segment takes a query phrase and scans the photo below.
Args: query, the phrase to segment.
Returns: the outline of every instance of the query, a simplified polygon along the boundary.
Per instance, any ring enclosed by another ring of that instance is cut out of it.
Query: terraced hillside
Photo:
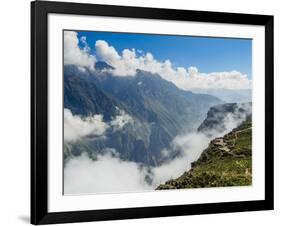
[[[166,183],[161,185],[157,188],[158,190],[167,189],[199,188],[212,187],[235,186],[248,186],[252,184],[252,120],[249,118],[239,126],[223,137],[217,138],[211,141],[207,149],[205,149],[198,160],[192,163],[191,169],[183,174],[179,178],[167,181]]]

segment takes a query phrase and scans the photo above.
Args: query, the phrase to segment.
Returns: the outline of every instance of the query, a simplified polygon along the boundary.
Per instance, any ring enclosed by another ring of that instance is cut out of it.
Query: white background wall
[[[29,134],[30,116],[30,39],[30,7],[29,0],[14,0],[10,1],[6,0],[1,2],[0,13],[0,46],[0,135],[0,215],[0,226],[12,225],[14,226],[28,224],[29,220],[29,202],[30,198],[29,193],[30,173],[29,168],[30,148],[29,143],[30,138]],[[158,225],[164,226],[167,225],[222,225],[278,225],[277,221],[281,221],[281,202],[280,195],[281,183],[279,179],[281,168],[281,164],[279,164],[281,143],[279,136],[281,132],[280,124],[281,102],[279,98],[281,93],[280,66],[277,64],[281,62],[281,51],[280,46],[281,34],[280,30],[281,20],[281,12],[280,1],[276,0],[257,0],[253,1],[239,0],[228,1],[224,0],[136,0],[120,0],[116,1],[112,0],[86,0],[82,1],[103,4],[112,4],[153,7],[186,9],[212,11],[222,11],[243,13],[266,14],[270,14],[275,16],[275,116],[275,169],[275,211],[237,213],[210,215],[129,220],[124,221],[99,222],[95,225],[106,226]],[[94,223],[84,223],[84,225],[89,225]]]

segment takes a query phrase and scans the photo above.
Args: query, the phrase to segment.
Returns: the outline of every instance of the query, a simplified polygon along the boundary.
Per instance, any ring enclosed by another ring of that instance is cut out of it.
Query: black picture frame
[[[274,103],[273,88],[274,87],[273,76],[273,16],[214,12],[150,8],[87,4],[37,1],[31,3],[31,224],[44,224],[78,222],[107,220],[141,218],[174,216],[198,214],[204,214],[234,212],[265,210],[272,210],[274,207],[274,203],[273,140],[273,125],[274,121],[273,114]],[[194,21],[233,24],[262,25],[265,27],[265,137],[265,200],[198,204],[132,208],[99,210],[62,212],[48,212],[48,118],[48,50],[48,13],[64,14],[140,18],[186,21]]]

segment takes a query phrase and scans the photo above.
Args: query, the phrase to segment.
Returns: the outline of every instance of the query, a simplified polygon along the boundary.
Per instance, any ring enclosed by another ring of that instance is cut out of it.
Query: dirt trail
[[[225,143],[223,138],[217,138],[215,142],[214,143],[217,147],[219,149],[223,151],[229,152],[230,150],[227,146],[227,144]]]
[[[231,155],[236,156],[238,156],[234,153],[232,153],[230,147],[228,147],[228,145],[224,140],[224,138],[220,137],[222,138],[216,138],[213,143],[216,147],[218,149],[224,152],[226,152]],[[242,132],[244,132],[248,130],[249,130],[253,129],[251,128],[252,127],[241,130],[233,132],[234,134],[234,145],[236,145],[236,142],[238,138],[238,134]]]

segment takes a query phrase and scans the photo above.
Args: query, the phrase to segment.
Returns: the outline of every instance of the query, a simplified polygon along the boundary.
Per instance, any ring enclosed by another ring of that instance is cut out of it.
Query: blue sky
[[[141,50],[145,53],[150,51],[156,59],[161,61],[169,59],[175,67],[183,67],[196,66],[200,72],[205,73],[237,70],[244,74],[247,74],[250,80],[252,77],[252,41],[248,39],[241,39],[219,38],[182,36],[164,35],[138,34],[104,32],[82,31],[78,33],[78,37],[85,36],[89,45],[94,53],[94,45],[97,40],[105,40],[109,45],[113,46],[120,54],[123,49],[132,49]]]

